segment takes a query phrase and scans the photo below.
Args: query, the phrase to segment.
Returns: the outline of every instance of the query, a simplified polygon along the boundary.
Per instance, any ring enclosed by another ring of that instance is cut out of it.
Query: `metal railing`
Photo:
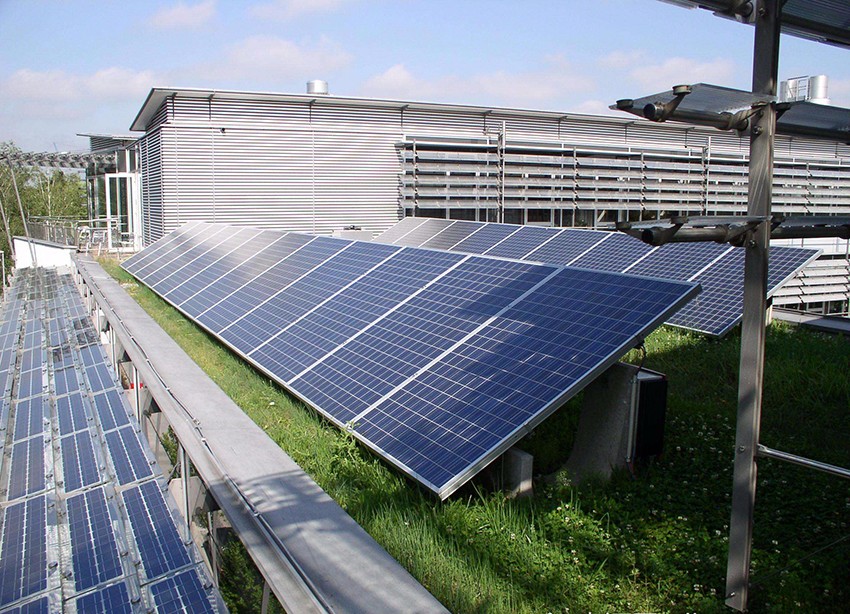
[[[33,216],[28,219],[28,226],[30,234],[33,238],[69,246],[74,246],[84,252],[119,252],[134,251],[134,237],[132,233],[121,232],[118,220],[113,219],[99,218],[82,220],[63,217]]]

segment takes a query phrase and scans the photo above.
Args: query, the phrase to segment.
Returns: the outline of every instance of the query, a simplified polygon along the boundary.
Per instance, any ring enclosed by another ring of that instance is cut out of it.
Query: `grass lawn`
[[[453,612],[714,612],[729,611],[723,604],[740,340],[736,332],[719,341],[664,326],[647,339],[645,367],[667,373],[670,382],[664,456],[632,475],[620,471],[610,482],[572,485],[566,475],[535,483],[535,497],[510,501],[499,493],[468,486],[441,504],[257,372],[119,268],[115,261],[103,260],[104,266],[238,405],[431,592]],[[760,461],[754,539],[751,611],[844,612],[850,602],[850,481],[769,460]],[[762,438],[765,445],[850,467],[850,341],[775,324],[768,330]],[[568,454],[578,406],[573,401],[548,420],[520,445],[550,463]],[[234,588],[222,577],[223,594],[243,592],[244,573],[233,570]],[[231,602],[233,611],[251,611],[250,605]]]

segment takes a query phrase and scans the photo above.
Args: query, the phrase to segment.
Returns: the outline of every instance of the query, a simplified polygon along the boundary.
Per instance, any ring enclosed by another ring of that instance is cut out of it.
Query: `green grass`
[[[722,612],[727,546],[740,338],[734,333],[719,341],[664,327],[648,338],[645,366],[668,374],[670,384],[665,454],[633,476],[619,471],[609,483],[586,483],[577,488],[564,476],[536,483],[534,498],[510,501],[501,494],[469,486],[441,504],[244,363],[112,263],[103,264],[224,391],[410,572],[453,612],[683,611]],[[754,540],[751,611],[843,612],[850,601],[850,540],[819,550],[848,535],[850,492],[847,481],[768,460],[760,461]],[[850,341],[773,324],[769,329],[762,440],[766,445],[850,467]],[[579,408],[575,401],[540,426],[522,445],[533,452],[547,471],[557,466],[570,448]],[[238,587],[248,576],[234,570],[232,581]],[[233,611],[252,611],[244,602]]]

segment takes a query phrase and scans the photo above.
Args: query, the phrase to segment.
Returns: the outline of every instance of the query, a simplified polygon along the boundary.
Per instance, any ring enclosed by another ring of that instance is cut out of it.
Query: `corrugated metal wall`
[[[742,210],[746,202],[746,156],[749,139],[734,132],[610,118],[434,106],[407,106],[322,98],[234,96],[229,95],[167,97],[151,124],[160,135],[159,157],[148,155],[142,166],[161,165],[160,184],[153,169],[145,169],[145,201],[152,239],[188,220],[209,220],[329,233],[352,224],[376,232],[393,224],[407,207],[446,209],[496,207],[501,189],[498,132],[505,128],[504,195],[506,208],[537,209],[660,211],[722,213]],[[850,213],[850,147],[805,139],[777,138],[776,211],[790,213]]]

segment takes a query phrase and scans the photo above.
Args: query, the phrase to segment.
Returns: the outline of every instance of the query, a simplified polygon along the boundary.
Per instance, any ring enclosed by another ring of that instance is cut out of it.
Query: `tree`
[[[24,227],[18,203],[18,195],[20,195],[21,205],[27,218],[35,216],[57,216],[78,219],[85,218],[87,214],[85,183],[79,174],[55,169],[46,169],[33,166],[23,165],[13,160],[23,152],[13,142],[2,142],[0,146],[0,200],[7,220],[9,233],[13,236],[24,235]],[[11,249],[5,227],[0,227],[0,247],[6,255],[7,269],[11,264]]]

